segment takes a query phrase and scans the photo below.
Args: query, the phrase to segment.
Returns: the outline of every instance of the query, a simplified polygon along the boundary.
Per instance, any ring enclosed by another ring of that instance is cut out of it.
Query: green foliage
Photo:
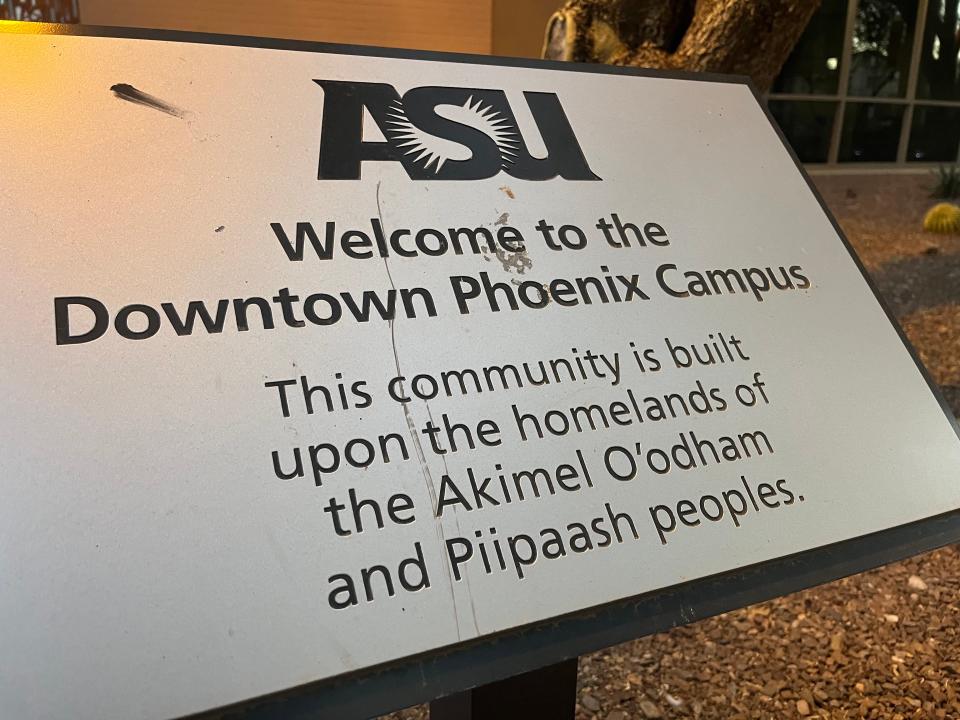
[[[931,197],[941,199],[950,199],[960,197],[960,165],[949,166],[941,165],[938,170],[934,172],[935,183],[931,190]]]

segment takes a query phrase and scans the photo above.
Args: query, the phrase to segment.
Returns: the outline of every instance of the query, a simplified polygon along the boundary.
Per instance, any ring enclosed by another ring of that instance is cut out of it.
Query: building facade
[[[0,0],[0,20],[35,21],[65,23],[74,23],[79,22],[79,15],[78,0]]]
[[[813,166],[836,167],[919,168],[960,162],[960,0],[824,0],[772,88],[768,98],[769,108],[802,161]]]

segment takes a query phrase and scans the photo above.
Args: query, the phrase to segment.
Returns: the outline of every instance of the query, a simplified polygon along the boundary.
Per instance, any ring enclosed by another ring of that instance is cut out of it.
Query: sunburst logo
[[[388,107],[387,136],[407,157],[427,170],[438,173],[449,160],[464,161],[472,157],[471,151],[459,143],[427,133],[415,126],[408,118],[400,100],[396,100]],[[501,168],[506,170],[515,159],[519,148],[519,133],[514,123],[490,104],[486,104],[471,95],[462,105],[439,105],[435,110],[437,115],[483,132],[495,142],[501,157]]]
[[[318,178],[322,180],[360,180],[362,169],[373,163],[399,163],[411,180],[445,180],[468,181],[488,179],[502,172],[520,180],[540,181],[556,178],[593,181],[601,179],[590,169],[572,126],[555,92],[522,91],[533,125],[521,130],[506,92],[498,89],[449,87],[433,85],[409,88],[401,95],[393,85],[380,82],[356,82],[340,80],[314,80],[324,90]],[[532,155],[523,132],[537,132],[544,155]]]

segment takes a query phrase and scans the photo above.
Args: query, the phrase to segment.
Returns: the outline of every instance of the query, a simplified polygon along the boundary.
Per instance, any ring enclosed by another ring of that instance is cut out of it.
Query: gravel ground
[[[577,720],[615,720],[669,718],[744,720],[810,717],[854,719],[960,718],[960,606],[956,603],[960,586],[960,549],[951,546],[907,561],[584,656],[580,663]],[[908,336],[957,413],[960,406],[960,236],[933,236],[919,230],[924,211],[934,202],[928,198],[929,176],[817,177],[817,185]],[[423,706],[385,716],[391,720],[424,720],[429,716]]]

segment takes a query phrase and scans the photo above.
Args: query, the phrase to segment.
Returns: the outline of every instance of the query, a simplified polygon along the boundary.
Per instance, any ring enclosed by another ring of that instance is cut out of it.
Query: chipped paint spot
[[[499,226],[506,225],[507,222],[509,222],[509,213],[505,212],[504,211],[494,223],[494,226]]]
[[[177,118],[183,118],[184,111],[138,89],[130,84],[122,83],[111,85],[110,89],[113,93],[115,97],[135,104],[154,109]]]
[[[549,285],[545,283],[538,283],[544,289],[544,295],[548,303],[552,301],[552,297]],[[511,283],[516,286],[521,286],[525,282],[517,278],[512,278]],[[537,282],[535,281],[529,281],[532,282]]]
[[[533,266],[532,260],[525,249],[518,252],[512,253],[498,246],[492,253],[500,263],[505,272],[523,275]],[[490,261],[489,249],[483,247],[483,256],[486,261]]]
[[[515,199],[515,194],[509,186],[501,186],[499,189],[506,194],[509,199]]]

